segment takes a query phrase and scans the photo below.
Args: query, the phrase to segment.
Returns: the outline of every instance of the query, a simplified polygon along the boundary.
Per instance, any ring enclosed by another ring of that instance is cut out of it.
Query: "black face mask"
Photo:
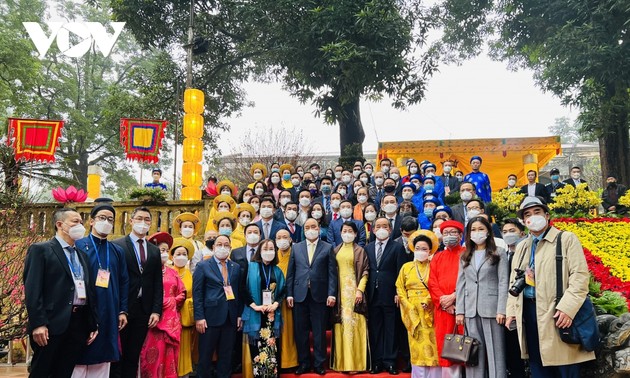
[[[609,184],[608,182],[608,187],[609,187],[613,188],[617,186],[617,183],[615,182],[610,182]]]
[[[385,192],[390,193],[394,192],[396,188],[395,186],[391,185],[386,185],[388,186],[384,186],[384,188]]]
[[[212,238],[205,241],[205,243],[206,247],[211,250],[213,249],[213,247],[215,240],[216,239]]]

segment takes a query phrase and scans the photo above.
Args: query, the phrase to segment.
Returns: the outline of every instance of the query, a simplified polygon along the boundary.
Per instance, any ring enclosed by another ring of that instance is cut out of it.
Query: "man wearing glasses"
[[[76,245],[82,250],[86,252],[90,276],[95,278],[90,284],[94,288],[99,317],[99,333],[93,343],[89,345],[77,362],[73,374],[75,378],[89,377],[100,378],[108,378],[110,373],[111,362],[120,360],[121,353],[118,343],[119,332],[127,325],[128,297],[128,287],[129,279],[125,255],[121,247],[108,241],[107,237],[112,233],[115,219],[115,210],[110,203],[98,203],[93,208],[90,215],[91,232],[88,236],[77,241]]]
[[[159,320],[162,312],[163,292],[161,255],[158,247],[148,242],[146,236],[152,223],[151,213],[147,207],[137,207],[132,213],[129,221],[132,227],[131,234],[112,242],[121,247],[125,254],[127,269],[129,277],[127,326],[120,331],[120,339],[122,354],[120,361],[112,365],[110,377],[137,377],[139,357],[148,329],[155,327]]]

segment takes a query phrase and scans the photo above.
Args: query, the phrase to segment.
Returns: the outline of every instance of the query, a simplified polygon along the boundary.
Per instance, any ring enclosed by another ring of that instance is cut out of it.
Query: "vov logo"
[[[56,37],[58,47],[62,54],[68,57],[75,58],[79,58],[86,54],[94,43],[105,58],[109,55],[112,49],[124,27],[125,22],[111,22],[110,24],[114,32],[113,36],[108,34],[105,27],[101,23],[95,22],[71,22],[67,23],[61,22],[48,22],[47,24],[52,33],[47,37],[40,23],[34,22],[22,22],[25,28],[39,53],[39,58],[43,59]],[[71,46],[70,44],[70,33],[76,35],[81,41]]]

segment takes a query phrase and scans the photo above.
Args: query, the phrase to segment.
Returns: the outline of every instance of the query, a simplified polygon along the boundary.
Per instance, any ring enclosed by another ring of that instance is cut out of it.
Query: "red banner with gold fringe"
[[[157,163],[159,160],[159,153],[161,148],[167,121],[159,120],[127,119],[123,118],[120,122],[120,141],[125,150],[127,160],[134,160],[147,163]]]
[[[9,145],[14,149],[15,155],[15,160],[50,162],[55,162],[55,152],[59,144],[59,140],[64,123],[64,121],[9,118],[8,139]]]

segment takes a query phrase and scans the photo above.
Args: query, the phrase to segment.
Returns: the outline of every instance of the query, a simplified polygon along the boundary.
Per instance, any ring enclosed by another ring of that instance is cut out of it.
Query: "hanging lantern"
[[[202,168],[201,164],[195,163],[184,163],[182,166],[182,185],[185,187],[192,187],[198,191],[200,191],[199,187],[202,182]]]
[[[198,138],[185,138],[183,142],[183,156],[184,162],[191,163],[198,163],[202,161],[203,144],[202,140]]]
[[[202,115],[196,114],[185,114],[183,121],[183,132],[185,137],[190,138],[201,138],[203,134],[204,128],[204,119]]]
[[[201,191],[196,187],[185,187],[183,188],[182,189],[181,196],[181,200],[201,200]]]
[[[184,97],[184,109],[185,113],[202,114],[204,110],[204,94],[201,90],[189,88],[185,90]]]

